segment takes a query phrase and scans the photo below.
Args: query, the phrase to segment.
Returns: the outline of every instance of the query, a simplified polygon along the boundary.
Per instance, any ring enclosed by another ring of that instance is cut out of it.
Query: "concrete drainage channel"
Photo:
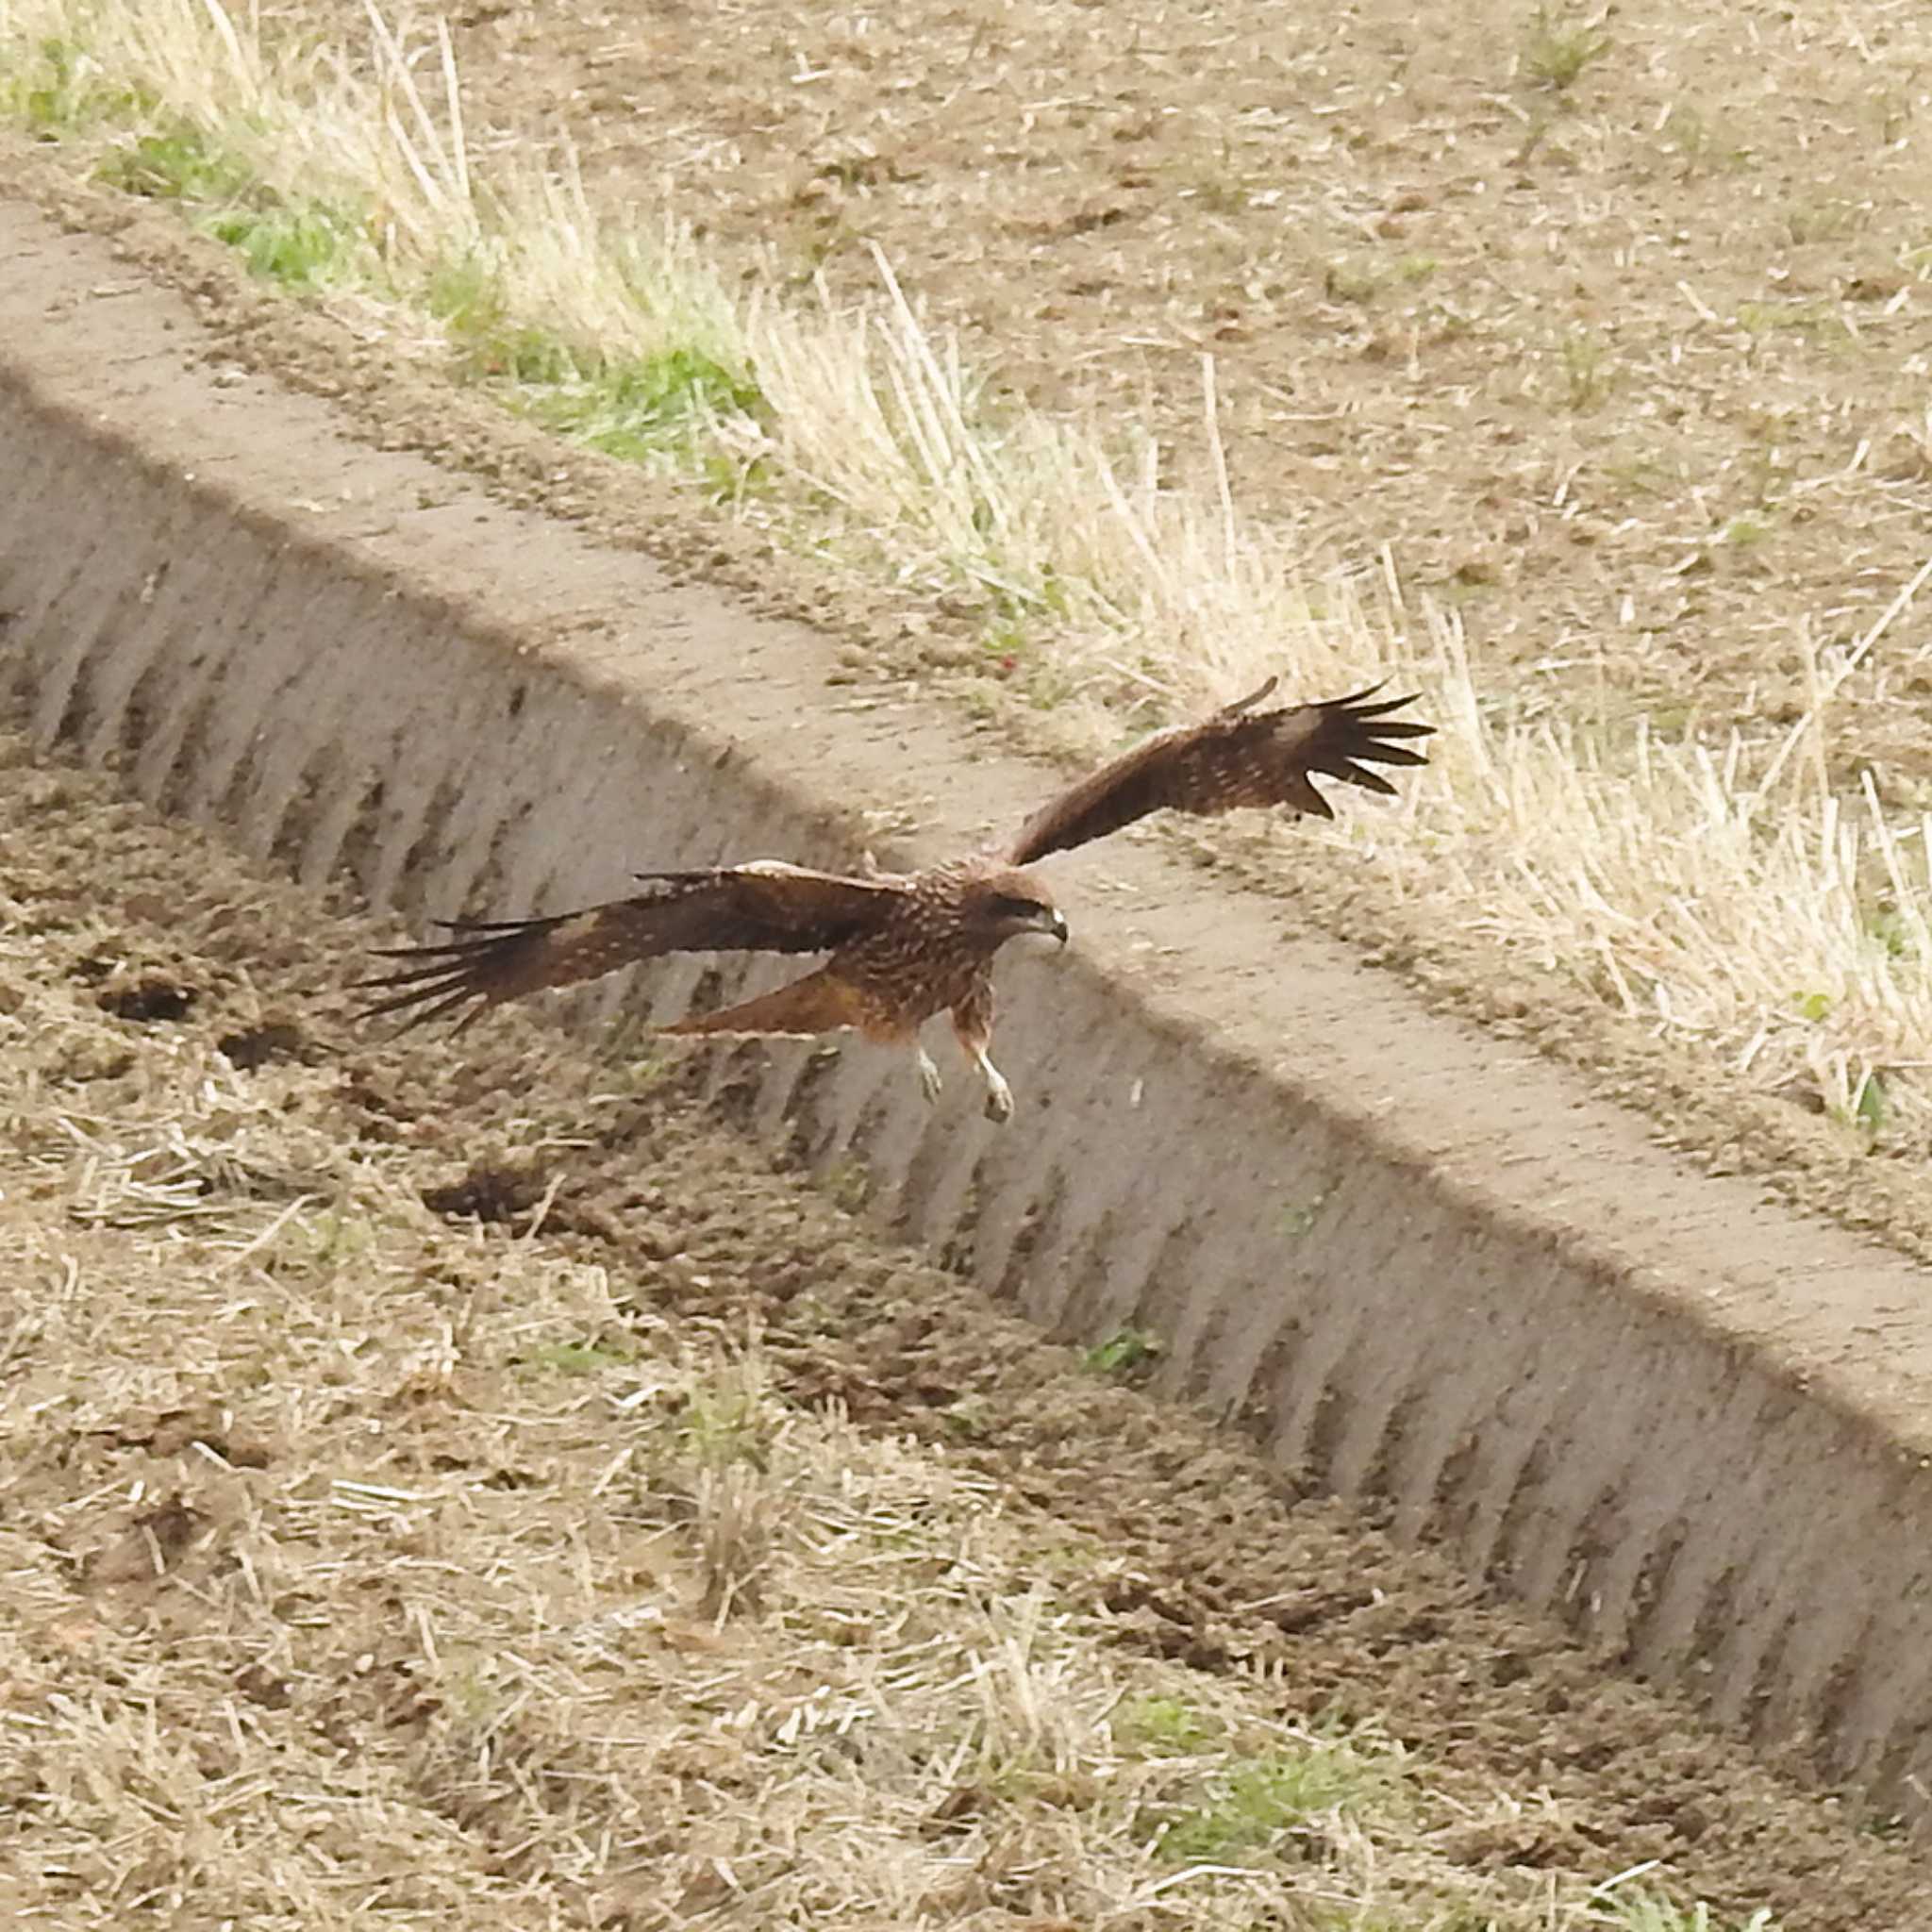
[[[1932,1333],[1921,1275],[1899,1259],[1763,1205],[1751,1186],[1685,1174],[1629,1121],[1579,1097],[1549,1068],[1424,1013],[1321,943],[1283,935],[1279,911],[1199,881],[1148,842],[1060,874],[1078,944],[1067,961],[1004,968],[1001,1048],[1022,1111],[1004,1133],[981,1122],[965,1078],[928,1114],[900,1059],[789,1045],[733,1054],[758,1124],[799,1135],[817,1162],[865,1161],[883,1214],[1051,1327],[1093,1338],[1132,1323],[1166,1338],[1169,1389],[1255,1419],[1276,1454],[1457,1550],[1470,1570],[1572,1621],[1629,1667],[1683,1685],[1761,1739],[1810,1738],[1821,1769],[1914,1814],[1932,1777]],[[667,582],[652,564],[503,507],[420,459],[355,443],[320,402],[216,376],[192,315],[170,293],[129,287],[108,247],[0,208],[0,667],[41,738],[108,760],[162,808],[224,822],[259,856],[313,880],[348,867],[373,900],[415,909],[551,908],[624,890],[628,869],[755,854],[849,862],[865,832],[834,800],[916,807],[932,831],[902,858],[958,845],[1050,783],[915,702],[836,710],[828,643]],[[703,969],[683,965],[650,983],[658,1011],[681,1008]]]

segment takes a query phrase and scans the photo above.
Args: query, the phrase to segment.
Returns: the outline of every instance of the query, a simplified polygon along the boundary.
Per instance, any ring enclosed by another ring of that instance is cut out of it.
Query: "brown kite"
[[[923,1022],[947,1009],[961,1048],[985,1083],[985,1112],[997,1122],[1011,1116],[1012,1091],[989,1057],[993,1020],[992,958],[1007,940],[1036,933],[1065,943],[1069,929],[1034,861],[1120,829],[1161,808],[1211,817],[1243,807],[1286,807],[1296,814],[1334,815],[1311,780],[1318,774],[1390,795],[1395,787],[1371,765],[1419,766],[1426,758],[1405,741],[1429,735],[1433,726],[1395,716],[1413,697],[1375,701],[1375,688],[1331,701],[1261,710],[1275,679],[1200,723],[1158,731],[1044,805],[1007,844],[907,874],[836,875],[773,860],[697,871],[640,874],[641,893],[569,914],[523,920],[438,922],[459,936],[446,942],[382,954],[406,962],[399,970],[359,985],[389,991],[368,1016],[410,1009],[409,1024],[469,1008],[459,1027],[491,1007],[537,991],[591,979],[638,961],[677,952],[828,953],[819,969],[774,991],[718,1011],[686,1017],[660,1030],[671,1034],[809,1035],[853,1027],[873,1041],[913,1047],[926,1097],[937,1098],[941,1075],[917,1038]]]

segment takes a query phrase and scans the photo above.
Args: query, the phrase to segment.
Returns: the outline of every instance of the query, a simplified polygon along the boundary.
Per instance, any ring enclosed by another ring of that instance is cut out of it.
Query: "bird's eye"
[[[1038,902],[1011,895],[1001,895],[996,902],[996,909],[1001,916],[1023,919],[1034,917],[1043,909]]]

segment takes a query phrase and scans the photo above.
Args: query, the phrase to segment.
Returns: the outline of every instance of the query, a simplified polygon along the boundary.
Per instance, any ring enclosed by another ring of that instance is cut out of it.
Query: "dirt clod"
[[[195,991],[160,978],[143,977],[130,984],[105,988],[97,998],[102,1009],[119,1018],[142,1024],[178,1021],[186,1015],[197,997]]]

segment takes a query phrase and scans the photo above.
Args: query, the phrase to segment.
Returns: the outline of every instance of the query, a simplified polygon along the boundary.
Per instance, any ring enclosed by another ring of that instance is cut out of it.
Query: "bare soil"
[[[1372,1724],[1426,1772],[1430,1853],[1481,1872],[1515,1895],[1650,1860],[1738,1918],[1767,1905],[1789,1932],[1932,1924],[1932,1884],[1909,1851],[1760,1763],[1678,1704],[1610,1675],[1552,1626],[1474,1593],[1429,1555],[1400,1552],[1232,1439],[1094,1372],[957,1280],[881,1243],[673,1080],[639,1082],[515,1015],[460,1051],[370,1044],[347,1026],[340,988],[379,934],[342,908],[247,869],[209,840],[117,798],[110,781],[0,746],[0,1836],[19,1922],[290,1924],[765,1924],[826,1835],[878,1829],[924,1874],[897,1912],[847,1921],[822,1901],[810,1923],[1090,1924],[1098,1906],[1080,1857],[1078,1779],[884,1805],[885,1774],[858,1742],[826,1738],[847,1810],[823,1817],[786,1809],[804,1709],[863,1639],[851,1600],[840,1611],[838,1512],[893,1457],[892,1540],[962,1575],[958,1616],[1014,1563],[1059,1617],[1089,1620],[1123,1670],[1158,1665],[1211,1708],[1227,1694],[1267,1718]],[[694,1448],[760,1416],[748,1470],[778,1468],[790,1429],[832,1431],[799,1517],[736,1521],[724,1475]],[[769,1705],[733,1717],[732,1675],[761,1641],[791,1659]],[[941,1559],[918,1526],[968,1491],[993,1528]],[[720,1410],[717,1377],[756,1365],[744,1413]]]
[[[837,296],[877,288],[872,245],[1003,390],[1046,410],[1146,422],[1190,471],[1203,463],[1201,356],[1213,355],[1231,477],[1241,505],[1301,533],[1311,563],[1382,568],[1460,607],[1476,661],[1511,703],[1775,730],[1806,703],[1801,632],[1822,652],[1856,638],[1924,561],[1932,471],[1924,410],[1924,72],[1932,26],[1907,9],[1863,23],[1771,5],[1540,8],[1511,0],[1425,10],[1371,0],[1317,8],[1041,0],[841,12],[768,0],[691,8],[490,3],[454,21],[469,132],[478,149],[572,142],[600,204],[671,202],[730,257]],[[1889,797],[1932,803],[1932,741],[1914,699],[1932,691],[1932,649],[1922,623],[1892,641],[1842,697],[1841,770],[1871,765]],[[301,0],[296,14],[352,42],[362,33],[352,0]]]

